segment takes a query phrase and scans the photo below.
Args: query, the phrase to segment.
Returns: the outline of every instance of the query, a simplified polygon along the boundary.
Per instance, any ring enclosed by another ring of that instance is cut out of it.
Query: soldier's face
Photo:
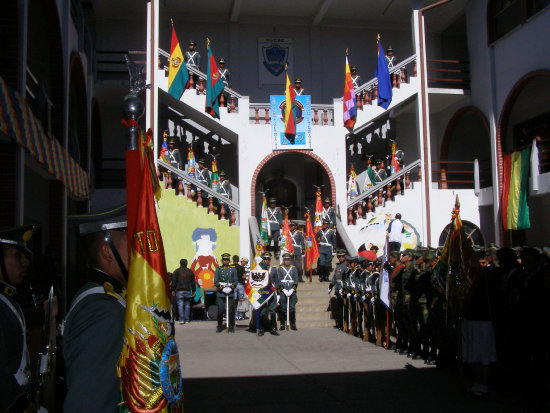
[[[345,260],[345,256],[339,256],[338,259],[340,263],[343,263]]]
[[[229,264],[229,258],[224,258],[222,259],[222,263],[225,267],[226,266]]]
[[[7,274],[1,276],[9,283],[14,286],[20,285],[23,281],[27,273],[30,262],[23,252],[18,248],[4,246],[4,261]]]
[[[290,258],[284,258],[283,263],[285,266],[289,266],[290,264]]]

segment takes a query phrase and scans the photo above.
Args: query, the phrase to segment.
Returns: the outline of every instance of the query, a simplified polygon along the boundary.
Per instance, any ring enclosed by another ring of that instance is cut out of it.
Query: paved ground
[[[481,400],[462,394],[457,375],[428,366],[421,361],[414,361],[333,329],[301,329],[296,332],[281,332],[280,338],[267,334],[262,337],[244,331],[245,325],[238,326],[235,334],[215,333],[215,323],[210,321],[198,321],[187,325],[176,325],[176,338],[182,362],[186,412],[317,412],[321,411],[350,412],[366,411],[395,412],[501,412],[514,411],[505,397],[493,395]]]

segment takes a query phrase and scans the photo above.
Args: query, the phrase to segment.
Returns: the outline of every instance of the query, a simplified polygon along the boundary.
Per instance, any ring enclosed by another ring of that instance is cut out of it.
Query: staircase
[[[326,312],[330,297],[327,293],[328,283],[324,282],[320,283],[315,276],[312,282],[307,281],[299,284],[297,292],[298,296],[298,302],[296,308],[296,317],[298,329],[303,328],[328,328],[333,326],[334,322],[330,318],[330,312]]]

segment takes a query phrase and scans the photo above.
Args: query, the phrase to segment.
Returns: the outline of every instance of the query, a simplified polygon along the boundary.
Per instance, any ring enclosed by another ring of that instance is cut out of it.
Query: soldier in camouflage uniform
[[[288,305],[289,320],[290,322],[290,328],[295,331],[297,330],[296,323],[296,305],[298,301],[297,294],[298,282],[298,274],[295,266],[291,265],[291,253],[283,253],[283,265],[280,266],[277,273],[278,277],[278,287],[280,296],[281,312],[282,317],[286,322],[287,308]],[[285,329],[285,322],[281,321],[280,331]]]
[[[346,250],[338,250],[337,253],[338,264],[336,266],[332,280],[327,290],[329,295],[331,294],[332,288],[335,288],[335,296],[332,301],[333,305],[331,306],[332,310],[332,317],[336,322],[336,327],[339,329],[343,329],[343,286],[342,282],[344,274],[347,268],[346,261]]]
[[[234,296],[234,290],[237,286],[238,280],[236,269],[230,265],[230,254],[225,252],[222,256],[222,266],[216,268],[214,279],[214,284],[217,288],[216,301],[218,309],[217,322],[217,327],[216,332],[219,333],[224,330],[223,321],[223,314],[226,313],[227,299],[228,301],[229,314],[225,314],[229,321],[229,332],[234,333],[235,321]]]

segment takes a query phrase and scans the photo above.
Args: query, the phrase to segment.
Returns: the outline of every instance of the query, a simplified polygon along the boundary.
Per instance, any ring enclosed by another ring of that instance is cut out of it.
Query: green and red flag
[[[211,184],[211,189],[219,193],[220,189],[219,177],[218,173],[217,162],[215,159],[212,162]]]
[[[170,52],[170,54],[168,84],[168,93],[176,99],[180,99],[186,87],[189,80],[189,75],[180,45],[172,21],[172,30]]]
[[[205,111],[215,118],[220,118],[219,109],[219,98],[224,89],[224,85],[213,54],[210,45],[210,40],[207,38],[207,53],[208,57],[207,76],[207,87]]]
[[[262,205],[261,217],[260,236],[261,238],[264,242],[266,245],[269,241],[270,233],[270,228],[268,222],[268,211],[265,193],[263,196]]]
[[[321,197],[321,192],[320,190],[316,190],[315,196],[316,196],[315,210],[314,223],[315,231],[317,231],[322,225],[323,211],[323,207]]]
[[[510,154],[505,154],[503,158],[504,167],[503,180],[503,189],[501,202],[503,226],[505,230],[517,230],[530,228],[528,200],[529,186],[530,163],[531,146],[520,151],[516,151]]]

